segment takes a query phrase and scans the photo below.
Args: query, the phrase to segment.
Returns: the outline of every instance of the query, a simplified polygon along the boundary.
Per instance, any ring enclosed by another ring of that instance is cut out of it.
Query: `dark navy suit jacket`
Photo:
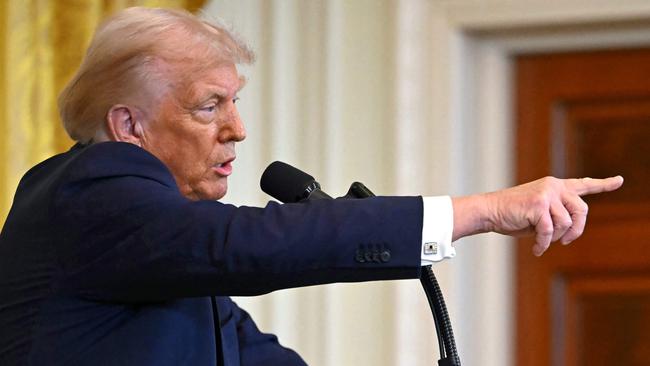
[[[87,146],[79,145],[34,167],[21,180],[9,215],[0,235],[0,365],[304,365],[304,361],[294,352],[280,345],[274,336],[261,333],[246,312],[237,307],[227,295],[259,295],[279,289],[336,282],[415,278],[419,276],[422,216],[422,203],[419,197],[324,201],[283,205],[271,202],[265,208],[237,207],[213,201],[190,201],[181,195],[169,170],[157,158],[137,146],[123,143],[103,143]]]

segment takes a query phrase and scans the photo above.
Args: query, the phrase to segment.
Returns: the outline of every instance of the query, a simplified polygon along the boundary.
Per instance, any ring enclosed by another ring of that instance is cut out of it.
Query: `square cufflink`
[[[428,242],[424,244],[424,254],[427,255],[433,255],[437,254],[438,250],[438,243],[436,242]]]

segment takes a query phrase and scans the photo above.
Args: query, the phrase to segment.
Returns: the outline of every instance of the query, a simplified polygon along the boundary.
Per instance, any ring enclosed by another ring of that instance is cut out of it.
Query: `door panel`
[[[532,239],[522,239],[516,249],[517,365],[650,365],[650,208],[650,50],[641,49],[519,56],[515,59],[516,75],[517,179],[522,183],[547,175],[562,177],[601,177],[620,174],[626,178],[623,188],[615,193],[586,197],[590,210],[586,231],[581,238],[567,248],[555,243],[543,257],[537,258],[531,254]]]

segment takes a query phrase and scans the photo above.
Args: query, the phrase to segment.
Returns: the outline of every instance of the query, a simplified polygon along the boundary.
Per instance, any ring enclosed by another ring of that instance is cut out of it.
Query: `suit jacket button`
[[[375,251],[373,252],[372,253],[372,261],[376,263],[380,263],[379,252]]]
[[[367,250],[364,254],[364,258],[366,262],[372,262],[373,258],[372,256],[372,252],[368,251]]]
[[[386,263],[386,262],[390,261],[391,257],[390,251],[386,250],[382,252],[380,256],[382,262]]]
[[[356,251],[356,253],[355,258],[356,262],[360,263],[364,263],[365,261],[363,253],[360,249]]]

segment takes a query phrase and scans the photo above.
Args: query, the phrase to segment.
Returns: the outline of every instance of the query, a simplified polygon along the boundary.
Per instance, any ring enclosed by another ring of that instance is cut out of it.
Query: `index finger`
[[[618,176],[601,179],[583,178],[577,179],[568,179],[566,184],[580,196],[611,191],[615,190],[622,186],[623,182],[623,176]]]

